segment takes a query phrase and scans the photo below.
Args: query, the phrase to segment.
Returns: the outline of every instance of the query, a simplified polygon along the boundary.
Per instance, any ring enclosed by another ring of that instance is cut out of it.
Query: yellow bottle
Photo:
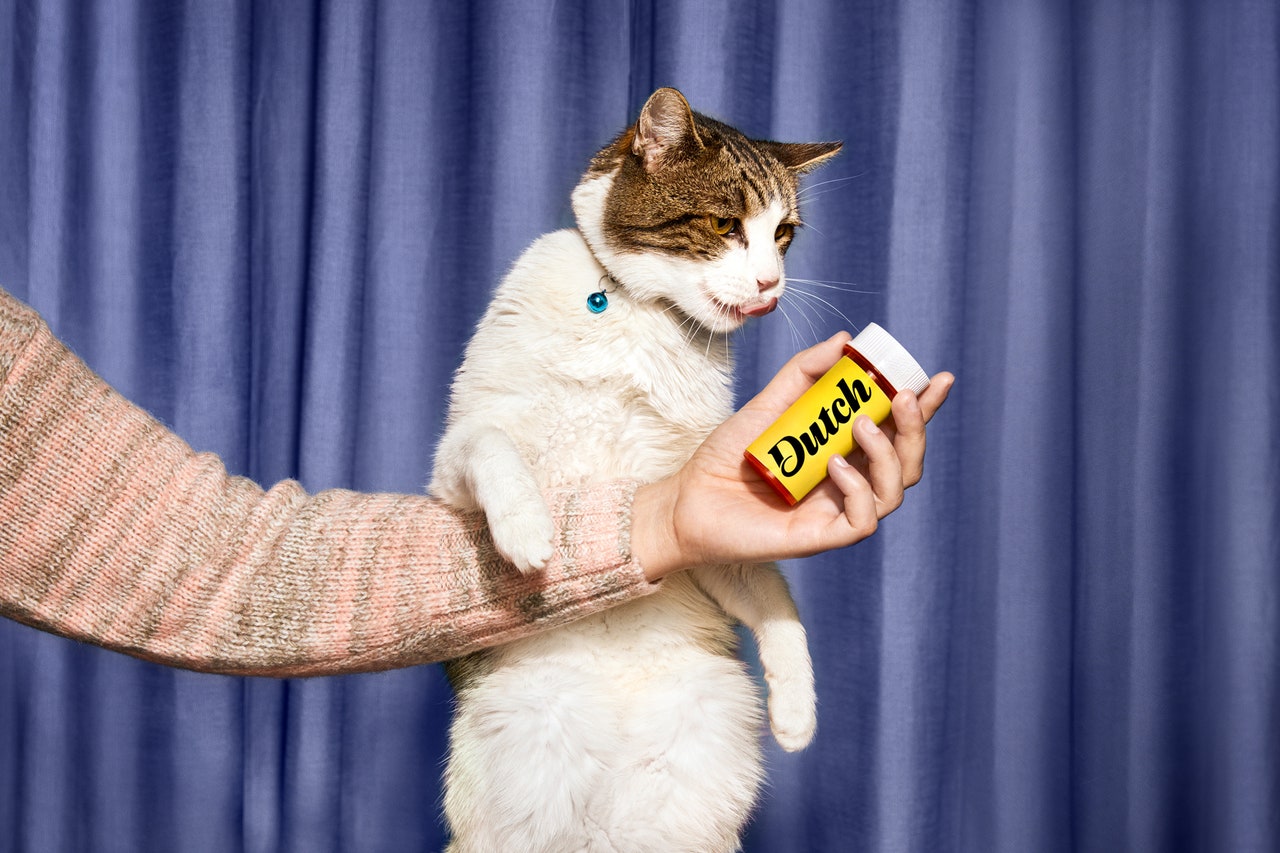
[[[852,421],[858,414],[866,414],[877,424],[889,416],[891,402],[898,390],[910,389],[918,395],[928,386],[929,377],[914,359],[884,328],[872,323],[846,345],[843,357],[745,450],[745,457],[790,505],[794,505],[827,476],[827,462],[834,453],[848,455],[855,447],[852,431]]]

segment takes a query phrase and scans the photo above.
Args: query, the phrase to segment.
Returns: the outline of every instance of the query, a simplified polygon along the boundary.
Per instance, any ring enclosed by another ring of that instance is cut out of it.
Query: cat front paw
[[[555,527],[551,516],[545,507],[540,506],[535,510],[526,509],[520,512],[489,519],[490,532],[496,549],[500,555],[513,564],[523,575],[544,569],[554,553]]]

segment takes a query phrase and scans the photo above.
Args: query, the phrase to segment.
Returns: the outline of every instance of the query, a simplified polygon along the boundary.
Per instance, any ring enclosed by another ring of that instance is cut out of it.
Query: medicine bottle
[[[877,425],[889,416],[892,399],[900,389],[921,393],[929,383],[928,375],[902,345],[880,326],[872,323],[845,345],[843,357],[745,450],[746,459],[789,505],[794,505],[827,477],[827,462],[834,453],[849,455],[856,445],[852,431],[852,422],[858,414],[867,414]]]

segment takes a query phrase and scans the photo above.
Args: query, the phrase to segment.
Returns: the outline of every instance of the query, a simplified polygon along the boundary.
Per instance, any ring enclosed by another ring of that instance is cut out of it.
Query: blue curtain
[[[697,107],[760,137],[846,140],[841,158],[809,179],[807,228],[789,258],[790,276],[820,281],[738,338],[740,391],[756,389],[797,346],[874,319],[894,331],[930,368],[956,371],[959,385],[931,429],[926,479],[876,536],[854,548],[787,566],[813,640],[821,706],[818,742],[800,756],[769,752],[770,782],[746,843],[747,851],[1274,851],[1280,846],[1280,6],[1266,0],[683,2],[107,2],[0,0],[0,284],[31,303],[92,367],[191,442],[265,484],[292,475],[309,487],[421,491],[453,368],[495,281],[534,235],[571,223],[568,194],[591,153],[627,124],[654,86],[677,85]],[[166,669],[0,623],[0,851],[432,851],[440,848],[439,779],[451,696],[438,668],[292,682],[207,676]]]

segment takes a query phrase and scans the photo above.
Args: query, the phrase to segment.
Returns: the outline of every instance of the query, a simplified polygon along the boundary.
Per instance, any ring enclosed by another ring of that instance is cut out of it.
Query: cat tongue
[[[760,317],[772,312],[777,307],[778,299],[775,297],[764,302],[754,306],[740,308],[741,313],[750,317]]]

